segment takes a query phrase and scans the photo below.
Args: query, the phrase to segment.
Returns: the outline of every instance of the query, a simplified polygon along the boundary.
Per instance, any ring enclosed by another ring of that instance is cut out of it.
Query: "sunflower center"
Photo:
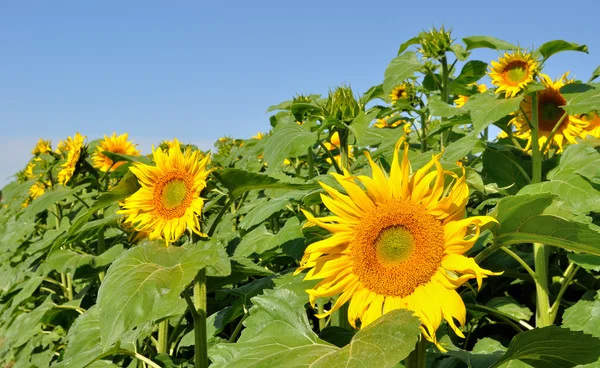
[[[566,105],[566,101],[559,91],[552,89],[547,89],[538,93],[539,99],[538,113],[539,121],[539,130],[550,133],[565,112],[559,106]],[[565,118],[561,124],[563,125],[567,119]]]
[[[162,190],[161,201],[164,208],[168,210],[176,207],[182,204],[187,194],[188,189],[184,181],[179,179],[175,179],[167,183],[164,186]]]
[[[442,260],[444,247],[444,233],[442,225],[421,205],[408,200],[392,200],[376,207],[366,215],[356,228],[354,241],[350,245],[350,252],[353,262],[353,271],[367,289],[382,295],[404,297],[410,295],[418,286],[429,282],[438,269]]]
[[[399,264],[408,259],[414,250],[414,239],[411,233],[405,228],[401,226],[393,226],[383,230],[375,241],[376,256],[381,264],[390,265]]]
[[[528,70],[528,66],[526,62],[522,61],[513,61],[507,65],[503,72],[504,78],[506,82],[512,85],[518,85],[527,79],[529,71]]]

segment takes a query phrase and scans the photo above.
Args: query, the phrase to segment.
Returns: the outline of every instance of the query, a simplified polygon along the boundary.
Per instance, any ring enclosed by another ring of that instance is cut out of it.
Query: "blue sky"
[[[9,181],[5,179],[26,165],[38,136],[56,140],[79,131],[92,140],[106,134],[127,132],[147,153],[152,143],[173,137],[208,148],[219,136],[228,135],[245,138],[270,128],[266,108],[300,93],[326,93],[328,88],[347,82],[359,93],[382,82],[384,70],[401,43],[433,25],[451,27],[456,38],[474,35],[489,35],[525,46],[538,46],[547,40],[562,39],[589,45],[590,53],[564,53],[552,58],[544,70],[554,78],[570,68],[574,77],[586,80],[600,62],[600,40],[593,16],[600,8],[593,0],[561,2],[555,1],[425,1],[354,2],[350,1],[189,1],[99,2],[65,0],[58,2],[1,2],[0,14],[0,188]],[[472,56],[487,62],[497,57],[497,51],[476,51]]]

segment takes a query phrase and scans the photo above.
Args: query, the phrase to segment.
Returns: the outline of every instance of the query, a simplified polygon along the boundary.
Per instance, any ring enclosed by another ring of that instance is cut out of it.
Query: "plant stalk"
[[[206,293],[206,269],[204,268],[198,272],[196,279],[197,281],[194,285],[194,305],[197,313],[193,314],[194,318],[195,351],[195,368],[208,368],[207,341],[207,337],[206,322],[207,314],[206,310],[207,306]]]
[[[404,361],[406,368],[426,368],[426,360],[427,340],[422,336],[421,336],[414,349]]]
[[[157,351],[160,355],[160,353],[169,354],[168,349],[168,320],[164,320],[159,323],[158,330],[158,338]]]
[[[449,90],[449,72],[447,60],[445,54],[440,61],[442,65],[442,89],[441,94],[442,94],[441,98],[444,103],[448,104]],[[442,150],[447,146],[449,138],[449,131],[445,131],[440,134],[440,146]],[[442,122],[446,119],[442,118]]]
[[[338,135],[339,133],[340,141],[340,151],[341,165],[342,170],[348,170],[349,168],[348,155],[349,157],[348,150],[348,130],[347,128],[345,129],[340,129]]]

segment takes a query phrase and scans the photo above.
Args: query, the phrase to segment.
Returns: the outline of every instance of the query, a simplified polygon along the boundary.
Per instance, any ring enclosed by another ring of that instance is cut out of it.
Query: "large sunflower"
[[[121,161],[114,163],[112,159],[102,153],[106,151],[114,153],[124,154],[134,156],[139,156],[140,152],[132,142],[128,141],[128,134],[126,133],[116,137],[116,132],[110,137],[105,135],[103,141],[101,141],[97,147],[96,151],[92,157],[93,165],[101,171],[106,172],[112,169],[115,169],[125,163],[125,161]]]
[[[491,62],[492,65],[490,70],[489,75],[492,80],[492,84],[498,86],[495,93],[505,92],[507,98],[513,97],[524,88],[528,84],[532,82],[539,68],[539,63],[535,61],[530,53],[524,53],[520,51],[516,51],[512,54],[506,53],[496,61]]]
[[[32,151],[33,156],[34,155],[47,153],[52,151],[49,139],[48,141],[47,141],[40,138]]]
[[[68,137],[66,141],[61,141],[59,144],[59,148],[61,152],[66,152],[67,154],[66,162],[62,164],[62,169],[59,171],[57,179],[59,183],[65,185],[72,177],[75,171],[78,160],[79,161],[86,137],[77,132],[73,138]]]
[[[372,160],[368,152],[365,153],[372,169],[372,176],[333,175],[348,194],[343,194],[328,185],[321,183],[328,195],[322,195],[323,202],[333,215],[317,218],[305,211],[308,222],[330,231],[333,236],[309,245],[296,272],[308,269],[305,280],[324,279],[309,292],[311,305],[318,298],[340,295],[330,310],[317,316],[322,319],[349,301],[348,318],[353,327],[360,320],[362,328],[393,309],[410,309],[421,319],[423,336],[438,345],[435,333],[444,318],[458,335],[463,336],[454,320],[463,326],[466,316],[465,306],[456,289],[469,279],[476,278],[480,287],[483,278],[494,273],[479,267],[473,259],[461,255],[473,246],[480,233],[480,227],[496,220],[487,216],[464,218],[469,193],[464,174],[460,177],[442,168],[437,155],[425,166],[411,175],[408,157],[408,144],[404,144],[404,156],[400,165],[398,153],[405,140],[401,138],[396,147],[389,177]],[[455,183],[450,187],[443,186],[448,175]]]
[[[539,147],[541,148],[549,138],[553,129],[560,120],[565,111],[559,107],[566,105],[567,101],[559,90],[566,84],[572,82],[572,80],[567,80],[568,72],[561,77],[553,82],[549,76],[544,74],[540,73],[540,78],[546,89],[537,92],[538,108],[538,124],[539,130],[538,137]],[[562,121],[552,138],[551,144],[549,144],[547,150],[553,145],[557,145],[557,152],[562,152],[565,141],[572,144],[577,143],[576,137],[584,138],[586,134],[585,129],[589,124],[576,116],[567,115]],[[531,150],[532,141],[531,132],[528,122],[532,120],[532,100],[530,96],[526,96],[521,103],[521,107],[525,114],[519,113],[508,123],[515,126],[517,130],[515,136],[528,141],[525,150],[527,151]]]
[[[168,243],[173,242],[180,238],[187,229],[202,235],[198,218],[204,202],[199,193],[205,188],[207,175],[211,172],[205,168],[210,159],[209,155],[200,160],[201,152],[188,147],[183,153],[179,141],[174,138],[173,146],[166,151],[159,149],[153,150],[155,166],[139,163],[134,163],[130,170],[138,178],[141,188],[131,196],[125,199],[122,210],[118,212],[127,216],[125,221],[134,227],[136,231],[147,232],[149,239],[164,239]]]

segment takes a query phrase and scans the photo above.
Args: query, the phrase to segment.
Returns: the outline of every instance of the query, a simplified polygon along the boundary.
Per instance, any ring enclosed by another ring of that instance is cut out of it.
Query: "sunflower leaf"
[[[463,109],[462,107],[458,107],[452,106],[440,100],[440,96],[433,96],[429,101],[429,105],[430,111],[433,116],[447,117],[451,117],[467,113],[467,110]]]
[[[445,150],[442,157],[443,157],[444,161],[455,162],[461,159],[473,150],[476,146],[483,147],[482,143],[475,132],[470,132],[470,133],[456,141],[450,144]]]
[[[472,36],[470,37],[463,38],[463,42],[464,42],[466,46],[466,50],[471,50],[477,48],[488,48],[498,50],[513,50],[518,48],[514,45],[505,41],[493,37],[485,36]]]
[[[579,364],[592,363],[598,359],[598,352],[600,349],[600,339],[594,337],[579,331],[574,331],[556,326],[550,326],[542,328],[538,328],[520,333],[513,338],[505,354],[492,368],[498,367],[507,362],[513,360],[519,360],[535,367],[562,368],[573,367]]]
[[[186,247],[166,247],[164,243],[154,242],[149,244],[137,246],[124,253],[111,265],[99,289],[97,303],[101,322],[100,329],[101,342],[99,345],[103,350],[108,348],[121,339],[124,334],[145,323],[168,316],[178,309],[182,301],[180,294],[202,268],[222,263],[222,259],[227,258],[222,247],[215,243],[207,242]]]
[[[545,43],[539,47],[537,51],[542,55],[544,59],[548,59],[551,56],[557,53],[565,51],[576,51],[588,53],[588,47],[585,45],[580,45],[575,43],[569,42],[562,40],[554,40]]]
[[[589,222],[585,222],[585,217],[577,216],[563,209],[556,211],[556,207],[560,207],[562,202],[550,193],[539,193],[535,194],[527,194],[504,198],[499,202],[493,212],[499,223],[496,233],[496,240],[500,243],[507,245],[538,242],[563,248],[568,250],[596,255],[600,255],[600,227]]]
[[[403,83],[407,79],[413,76],[415,72],[424,71],[424,67],[418,59],[415,52],[405,52],[391,61],[385,71],[384,78],[383,89],[386,96],[397,86]]]
[[[519,109],[519,105],[524,97],[520,96],[511,98],[499,98],[495,95],[491,93],[485,93],[472,96],[463,107],[471,112],[474,134],[478,134],[484,130],[485,128]]]
[[[461,71],[459,76],[451,82],[450,87],[450,92],[454,93],[456,88],[463,87],[469,84],[476,82],[481,79],[485,75],[488,64],[482,61],[476,60],[471,60],[464,65]]]
[[[254,173],[239,169],[224,169],[212,173],[229,191],[231,197],[237,197],[249,190],[272,189],[313,189],[319,187],[313,183],[300,184],[298,183],[289,183],[283,182],[273,177],[259,173]]]
[[[562,107],[569,115],[573,115],[589,113],[591,111],[596,111],[600,110],[600,90],[597,84],[584,84],[575,83],[571,84],[567,84],[559,90],[567,101],[567,105]]]
[[[587,83],[589,83],[593,81],[598,77],[600,76],[600,64],[594,71],[591,76]]]
[[[267,140],[264,149],[264,157],[265,161],[269,166],[269,170],[275,170],[283,163],[285,158],[302,156],[307,154],[307,149],[316,143],[318,137],[318,133],[309,131],[304,127],[294,122],[278,123],[272,134]]]

